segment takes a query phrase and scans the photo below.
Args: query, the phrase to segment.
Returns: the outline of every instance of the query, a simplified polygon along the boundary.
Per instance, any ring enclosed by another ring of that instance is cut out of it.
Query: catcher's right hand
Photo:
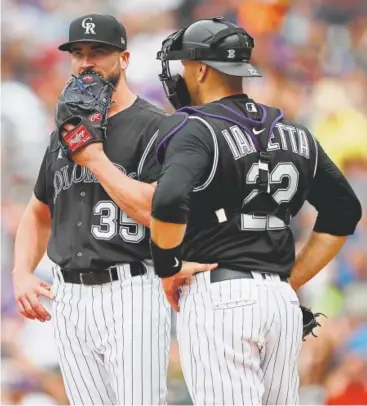
[[[93,142],[103,142],[105,139],[105,133],[107,126],[107,116],[112,100],[112,94],[114,90],[112,83],[106,80],[101,76],[95,73],[87,72],[78,76],[73,76],[67,84],[59,98],[56,108],[55,118],[59,141],[65,153],[70,159],[74,153],[79,151],[87,145]],[[71,130],[67,131],[68,125],[75,127]]]
[[[325,317],[327,317],[322,313],[314,313],[308,308],[303,306],[299,306],[302,312],[303,320],[303,340],[304,342],[307,335],[311,334],[315,337],[318,337],[314,334],[313,329],[321,326],[316,319],[321,315]]]

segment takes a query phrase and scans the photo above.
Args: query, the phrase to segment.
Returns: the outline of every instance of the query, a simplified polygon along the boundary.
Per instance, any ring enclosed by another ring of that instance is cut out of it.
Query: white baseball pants
[[[302,316],[297,295],[288,283],[280,281],[279,276],[274,275],[264,280],[261,274],[253,272],[254,279],[239,279],[210,283],[210,272],[204,272],[193,277],[190,283],[183,287],[180,300],[180,309],[177,322],[177,331],[180,348],[180,354],[185,380],[194,403],[198,405],[298,405],[298,396],[299,378],[297,368],[297,360],[302,341]]]
[[[56,296],[52,306],[52,314],[61,369],[70,404],[97,405],[159,405],[166,404],[166,378],[169,355],[170,331],[170,308],[162,290],[159,279],[155,276],[151,261],[146,261],[147,274],[140,276],[131,277],[129,264],[117,265],[120,280],[95,286],[64,283],[58,267],[54,267],[55,279],[52,290]]]

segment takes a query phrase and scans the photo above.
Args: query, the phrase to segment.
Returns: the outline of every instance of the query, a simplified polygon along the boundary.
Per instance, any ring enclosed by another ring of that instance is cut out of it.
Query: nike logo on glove
[[[177,258],[175,257],[174,256],[175,263],[174,268],[175,268],[179,266],[179,262]]]
[[[254,129],[252,130],[255,135],[257,135],[263,132],[264,130],[265,132],[265,127],[264,129],[257,131],[259,130]]]

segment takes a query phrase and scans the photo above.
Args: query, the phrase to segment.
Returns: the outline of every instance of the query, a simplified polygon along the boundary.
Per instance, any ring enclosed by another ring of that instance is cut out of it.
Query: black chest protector
[[[249,98],[247,105],[254,106],[253,111],[247,108],[247,115],[233,109],[225,104],[218,102],[213,103],[200,107],[183,107],[176,112],[170,121],[171,125],[170,129],[164,132],[158,140],[156,150],[156,157],[159,163],[163,163],[164,159],[164,152],[169,140],[180,130],[186,125],[190,116],[196,116],[204,118],[209,122],[216,118],[237,126],[250,136],[257,154],[259,173],[256,181],[259,192],[250,200],[243,203],[241,207],[233,208],[224,208],[227,220],[241,213],[245,214],[262,215],[273,215],[279,218],[287,225],[290,223],[291,215],[289,207],[277,203],[270,192],[270,179],[269,174],[273,168],[270,167],[270,155],[267,149],[269,139],[276,124],[283,118],[283,114],[279,109],[256,104]]]

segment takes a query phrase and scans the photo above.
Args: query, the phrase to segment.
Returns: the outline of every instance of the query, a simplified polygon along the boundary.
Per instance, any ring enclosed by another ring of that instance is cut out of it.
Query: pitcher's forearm
[[[297,256],[296,260],[292,268],[289,282],[293,288],[293,289],[298,290],[299,288],[310,280],[330,262],[337,254],[347,240],[348,236],[337,236],[328,234],[313,232],[308,241],[301,251]]]
[[[96,176],[105,190],[115,203],[129,216],[141,224],[149,227],[150,223],[151,204],[155,186],[135,180],[125,175],[117,168],[113,164],[107,157],[105,157],[99,161],[91,164],[90,168]]]
[[[14,272],[32,273],[39,263],[43,256],[46,250],[50,234],[50,220],[41,217],[34,212],[31,207],[28,207],[25,212],[22,218],[17,231],[15,242],[14,265]]]

